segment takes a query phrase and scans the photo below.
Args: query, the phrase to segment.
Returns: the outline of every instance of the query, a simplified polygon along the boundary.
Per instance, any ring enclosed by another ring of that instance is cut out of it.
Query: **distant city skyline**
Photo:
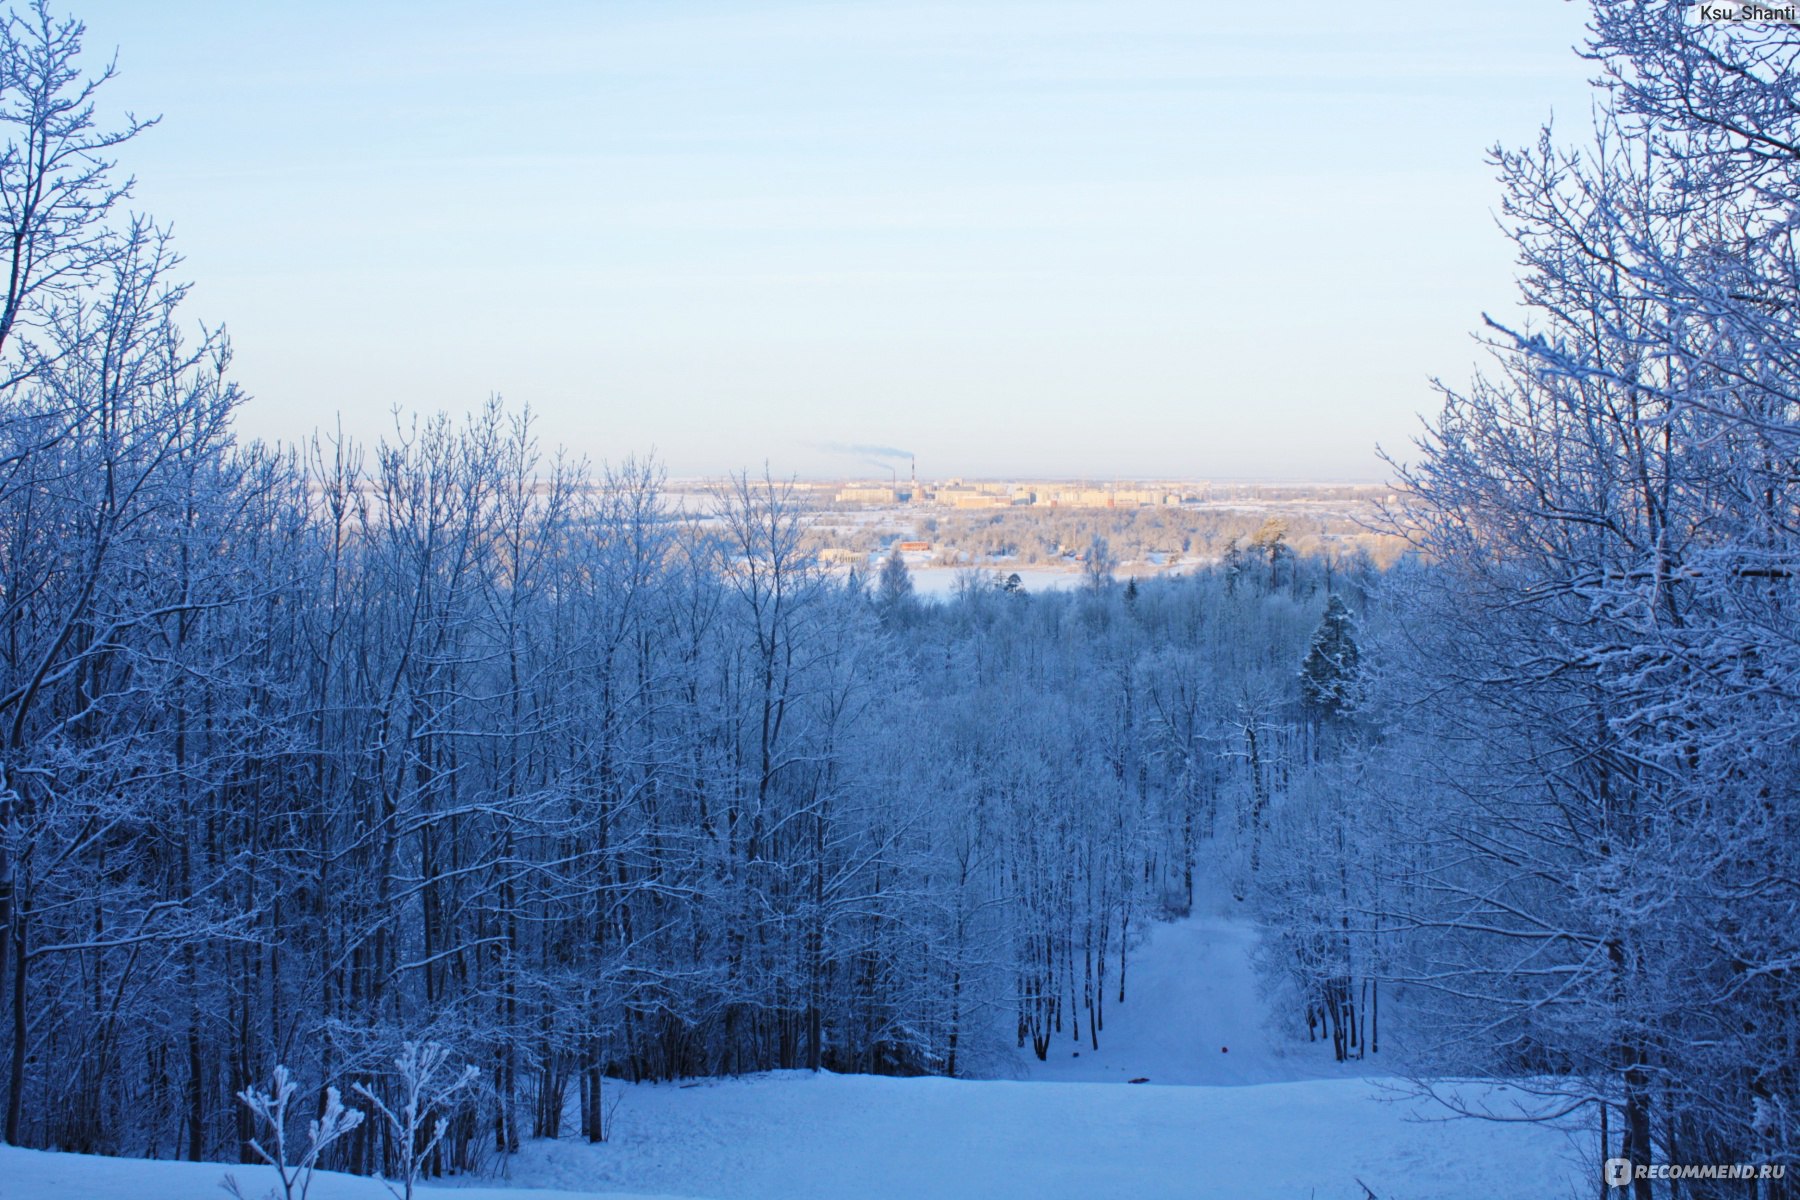
[[[1331,489],[1367,489],[1390,488],[1396,485],[1379,480],[1282,478],[1269,476],[1235,477],[1220,475],[1123,475],[1019,473],[986,475],[967,473],[928,475],[922,472],[916,478],[920,488],[959,483],[974,485],[1079,485],[1096,488],[1157,484],[1256,489],[1308,488]],[[771,470],[768,475],[778,484],[792,479],[806,488],[828,488],[834,485],[887,484],[890,476],[873,472],[799,473],[776,474]],[[724,472],[666,476],[669,485],[711,486],[747,473],[752,480],[761,480],[765,474],[759,467],[747,467]],[[904,471],[896,476],[899,490],[907,490],[910,480]]]
[[[1529,141],[1554,108],[1575,138],[1588,120],[1580,8],[1555,0],[1386,12],[1314,1],[1223,10],[1165,0],[956,3],[917,0],[549,3],[520,8],[323,3],[302,9],[204,2],[153,7],[106,0],[79,5],[95,66],[117,46],[120,71],[103,104],[165,119],[119,155],[140,182],[134,206],[173,224],[195,286],[190,312],[233,333],[237,376],[253,396],[238,424],[243,435],[289,441],[319,426],[371,438],[392,427],[388,410],[467,412],[495,392],[538,413],[542,439],[601,461],[655,452],[676,478],[741,469],[815,479],[874,476],[846,446],[906,448],[933,477],[1362,481],[1383,478],[1376,442],[1405,457],[1417,412],[1436,408],[1428,378],[1467,379],[1482,312],[1510,313],[1512,265],[1485,148]]]

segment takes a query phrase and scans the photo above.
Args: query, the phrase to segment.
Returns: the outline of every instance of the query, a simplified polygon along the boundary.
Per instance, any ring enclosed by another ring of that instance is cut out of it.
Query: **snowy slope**
[[[1536,1200],[1590,1191],[1562,1133],[1536,1126],[1418,1120],[1438,1114],[1422,1103],[1389,1101],[1367,1080],[1309,1081],[1224,1088],[879,1078],[788,1073],[689,1088],[628,1088],[615,1143],[597,1148],[570,1141],[529,1146],[513,1172],[520,1182],[569,1189],[612,1187],[760,1200],[914,1200],[919,1197],[1180,1200],[1363,1200],[1360,1178],[1383,1200],[1481,1198],[1487,1200]]]
[[[1100,1050],[1059,1040],[1043,1064],[1026,1048],[1014,1062],[1019,1081],[903,1080],[785,1073],[695,1086],[625,1088],[614,1142],[601,1150],[571,1142],[530,1146],[514,1172],[522,1182],[568,1188],[612,1186],[747,1198],[908,1200],[912,1197],[1172,1197],[1365,1199],[1359,1178],[1383,1200],[1417,1197],[1537,1200],[1590,1190],[1576,1148],[1562,1132],[1538,1126],[1443,1120],[1445,1111],[1364,1074],[1395,1069],[1389,1062],[1333,1063],[1328,1047],[1284,1038],[1266,1019],[1251,963],[1256,931],[1221,902],[1186,920],[1155,925],[1130,960],[1126,1004],[1109,1004]],[[1476,1086],[1494,1111],[1505,1111],[1505,1089]]]
[[[1543,1126],[1443,1120],[1443,1110],[1357,1075],[1375,1062],[1338,1066],[1323,1048],[1285,1043],[1264,1023],[1249,960],[1254,930],[1228,917],[1210,915],[1156,927],[1132,962],[1125,1005],[1110,1005],[1100,1052],[1057,1043],[1047,1064],[1023,1053],[1018,1081],[970,1081],[781,1073],[701,1084],[619,1087],[613,1141],[600,1147],[573,1140],[529,1145],[511,1167],[513,1187],[432,1188],[437,1200],[565,1200],[577,1196],[676,1196],[736,1200],[913,1200],[918,1197],[1236,1200],[1365,1200],[1364,1183],[1382,1200],[1471,1197],[1525,1200],[1590,1193],[1593,1183],[1579,1161],[1580,1143]],[[189,1200],[215,1195],[223,1167],[59,1156],[0,1148],[0,1200]],[[388,1193],[372,1180],[322,1176],[313,1200],[377,1200]],[[1472,1084],[1493,1108],[1504,1108],[1505,1089]],[[231,1167],[250,1189],[254,1170]],[[1152,1083],[1121,1086],[1143,1075]]]
[[[1116,962],[1112,963],[1099,1050],[1093,1050],[1084,1022],[1081,1041],[1073,1040],[1071,1026],[1051,1045],[1048,1060],[1039,1062],[1029,1047],[1016,1054],[1016,1071],[1024,1079],[1067,1082],[1123,1082],[1142,1077],[1159,1084],[1234,1085],[1392,1073],[1396,1064],[1372,1059],[1340,1065],[1332,1061],[1328,1045],[1286,1041],[1270,1028],[1250,963],[1256,932],[1248,922],[1214,914],[1152,926],[1143,945],[1129,956],[1125,1004],[1117,1003]]]
[[[1383,1200],[1418,1200],[1481,1196],[1485,1200],[1535,1200],[1590,1191],[1562,1135],[1537,1126],[1421,1122],[1430,1110],[1412,1102],[1386,1103],[1367,1081],[1311,1081],[1224,1088],[892,1079],[787,1073],[689,1088],[628,1087],[615,1142],[598,1148],[570,1140],[529,1145],[513,1169],[514,1182],[560,1191],[434,1188],[421,1193],[437,1200],[571,1200],[576,1196],[668,1195],[726,1200],[915,1200],[920,1197],[1180,1200],[1364,1200],[1359,1178]],[[222,1165],[112,1160],[0,1148],[0,1197],[4,1200],[191,1200],[218,1195]],[[313,1200],[378,1200],[387,1194],[374,1180],[321,1175]],[[248,1193],[257,1171],[233,1166]]]
[[[276,1174],[266,1167],[99,1157],[26,1150],[0,1145],[0,1200],[219,1200],[226,1195],[219,1185],[227,1172],[234,1176],[249,1200],[259,1200],[278,1184]],[[491,1185],[467,1188],[420,1186],[414,1194],[422,1200],[592,1200],[592,1193],[571,1193]],[[393,1200],[392,1195],[379,1180],[322,1172],[315,1177],[309,1200]],[[612,1193],[605,1200],[684,1200],[680,1197]]]

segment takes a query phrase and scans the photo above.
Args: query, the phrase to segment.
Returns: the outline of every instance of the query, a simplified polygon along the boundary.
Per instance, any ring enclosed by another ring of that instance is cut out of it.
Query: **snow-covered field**
[[[1242,923],[1217,915],[1157,927],[1130,967],[1126,1004],[1109,1008],[1101,1051],[1058,1042],[1044,1064],[1026,1053],[1013,1065],[1019,1079],[978,1081],[778,1073],[730,1081],[620,1088],[613,1142],[598,1147],[575,1140],[532,1144],[512,1165],[510,1180],[424,1191],[443,1200],[554,1200],[574,1196],[676,1196],[736,1200],[912,1200],[923,1197],[1218,1198],[1222,1200],[1391,1200],[1479,1196],[1487,1200],[1541,1200],[1592,1192],[1579,1141],[1546,1126],[1444,1119],[1443,1110],[1360,1073],[1386,1064],[1339,1068],[1316,1048],[1286,1043],[1267,1030],[1247,959],[1254,934]],[[0,1200],[194,1200],[219,1193],[220,1166],[97,1159],[0,1148]],[[372,1180],[320,1175],[314,1200],[373,1200],[388,1193]],[[233,1167],[248,1196],[273,1180],[251,1168]],[[1465,1088],[1504,1109],[1504,1088]]]
[[[1007,567],[987,568],[1002,580],[1009,574],[1018,573],[1022,586],[1029,592],[1064,590],[1079,587],[1085,579],[1080,570],[1052,567]],[[944,600],[955,594],[960,578],[967,573],[968,568],[909,565],[915,593],[922,599]]]

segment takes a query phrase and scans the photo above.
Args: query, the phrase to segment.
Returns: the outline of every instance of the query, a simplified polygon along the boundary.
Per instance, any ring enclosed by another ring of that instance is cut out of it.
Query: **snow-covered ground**
[[[1124,1082],[1145,1077],[1153,1084],[1220,1086],[1285,1082],[1314,1078],[1340,1079],[1394,1073],[1396,1064],[1378,1059],[1342,1065],[1332,1062],[1328,1044],[1286,1041],[1271,1029],[1251,965],[1255,929],[1245,922],[1222,915],[1199,915],[1179,922],[1155,924],[1127,962],[1126,1004],[1117,1004],[1117,961],[1110,963],[1099,1050],[1093,1049],[1084,1023],[1079,1043],[1068,1032],[1052,1043],[1047,1060],[1040,1063],[1028,1048],[1016,1054],[1016,1074],[1031,1080],[1075,1083]]]
[[[98,1157],[23,1150],[0,1145],[0,1200],[223,1200],[222,1179],[232,1174],[249,1200],[261,1200],[278,1185],[275,1171],[265,1167]],[[419,1187],[414,1194],[423,1200],[594,1200],[595,1193],[526,1189],[497,1181],[474,1187]],[[316,1174],[308,1200],[393,1200],[393,1195],[380,1180],[323,1172]],[[679,1197],[613,1192],[604,1193],[604,1200],[689,1200],[690,1195]]]
[[[422,1191],[441,1200],[563,1200],[575,1196],[676,1196],[736,1200],[912,1200],[919,1197],[1220,1198],[1224,1200],[1345,1200],[1473,1197],[1527,1200],[1591,1193],[1593,1182],[1581,1164],[1582,1142],[1547,1126],[1444,1119],[1444,1110],[1361,1073],[1386,1068],[1369,1061],[1340,1068],[1318,1047],[1288,1043],[1267,1028],[1248,962],[1254,931],[1228,916],[1205,915],[1156,927],[1131,962],[1126,1005],[1109,1005],[1100,1051],[1059,1041],[1045,1064],[1021,1054],[1013,1080],[898,1079],[789,1072],[700,1084],[620,1087],[612,1142],[597,1147],[575,1140],[531,1144],[512,1165],[510,1182]],[[221,1166],[95,1159],[0,1148],[0,1200],[193,1200],[218,1193]],[[321,1175],[313,1200],[371,1200],[387,1194],[374,1181]],[[273,1181],[251,1168],[233,1167],[248,1196]],[[1506,1089],[1471,1084],[1464,1091],[1504,1110]]]
[[[1020,576],[1022,586],[1029,592],[1066,590],[1078,587],[1085,581],[1080,570],[1055,567],[984,567],[1001,579],[1014,572]],[[923,599],[944,600],[955,594],[960,579],[969,569],[964,567],[913,566],[909,564],[915,594]]]
[[[875,1078],[787,1073],[689,1088],[642,1088],[628,1094],[615,1142],[599,1149],[570,1141],[530,1146],[514,1170],[519,1182],[567,1189],[616,1188],[762,1200],[912,1200],[917,1197],[1172,1198],[1365,1200],[1359,1179],[1382,1199],[1473,1196],[1538,1200],[1572,1194],[1578,1176],[1563,1135],[1541,1127],[1419,1120],[1441,1115],[1422,1102],[1395,1101],[1367,1080],[1315,1080],[1230,1087]]]

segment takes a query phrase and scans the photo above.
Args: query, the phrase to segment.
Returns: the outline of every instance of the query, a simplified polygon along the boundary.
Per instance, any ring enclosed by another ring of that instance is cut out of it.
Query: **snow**
[[[1364,1200],[1364,1184],[1383,1200],[1481,1194],[1491,1200],[1531,1200],[1589,1190],[1579,1140],[1544,1125],[1445,1119],[1445,1110],[1365,1071],[1393,1069],[1389,1063],[1334,1064],[1324,1047],[1291,1042],[1266,1022],[1250,961],[1256,932],[1247,923],[1217,912],[1154,926],[1130,962],[1126,1005],[1109,1004],[1099,1052],[1058,1041],[1045,1064],[1024,1051],[1014,1080],[903,1079],[790,1072],[688,1084],[619,1086],[613,1140],[597,1147],[575,1139],[530,1144],[512,1164],[510,1185],[420,1187],[420,1195],[438,1200],[571,1200],[575,1197],[710,1197],[714,1200],[912,1200],[916,1197],[1216,1197]],[[257,1197],[274,1177],[260,1168],[58,1155],[0,1147],[0,1200],[188,1200],[212,1194],[228,1169]],[[313,1200],[375,1200],[388,1194],[377,1181],[320,1173]],[[1458,1094],[1504,1111],[1510,1090],[1493,1084],[1464,1084]]]
[[[1563,1134],[1543,1127],[1468,1121],[1436,1123],[1428,1101],[1395,1100],[1378,1085],[1356,1078],[1218,1087],[888,1078],[781,1073],[687,1089],[666,1086],[628,1089],[615,1142],[600,1149],[569,1141],[531,1145],[514,1168],[519,1181],[571,1189],[621,1187],[757,1200],[912,1200],[916,1197],[1032,1197],[1089,1200],[1102,1196],[1362,1199],[1361,1179],[1383,1200],[1467,1195],[1474,1180],[1490,1200],[1567,1195],[1580,1177]]]
[[[234,1164],[177,1162],[50,1153],[0,1145],[0,1200],[215,1200],[226,1195],[220,1184],[226,1174],[234,1176],[248,1200],[260,1200],[279,1184],[272,1168]],[[475,1187],[417,1185],[414,1195],[421,1200],[592,1200],[594,1193],[528,1189],[489,1183]],[[393,1200],[393,1195],[380,1180],[319,1171],[314,1180],[308,1200]],[[609,1192],[605,1200],[686,1200],[690,1197]]]
[[[1098,1051],[1092,1048],[1084,1022],[1079,1043],[1066,1033],[1051,1044],[1048,1061],[1040,1063],[1028,1047],[1017,1054],[1016,1072],[1031,1080],[1065,1082],[1123,1082],[1146,1077],[1151,1083],[1216,1086],[1283,1082],[1307,1078],[1393,1073],[1395,1064],[1375,1058],[1340,1065],[1332,1061],[1328,1042],[1295,1044],[1270,1027],[1251,963],[1256,931],[1248,922],[1221,915],[1200,915],[1178,922],[1155,924],[1127,962],[1126,1004],[1117,1004],[1117,960],[1108,963],[1108,993]]]
[[[981,568],[990,571],[999,581],[1014,573],[1020,576],[1022,586],[1029,592],[1073,589],[1081,585],[1086,578],[1077,570],[1025,566],[985,565]],[[923,599],[944,600],[954,595],[960,578],[971,568],[965,567],[909,566],[916,595]]]

